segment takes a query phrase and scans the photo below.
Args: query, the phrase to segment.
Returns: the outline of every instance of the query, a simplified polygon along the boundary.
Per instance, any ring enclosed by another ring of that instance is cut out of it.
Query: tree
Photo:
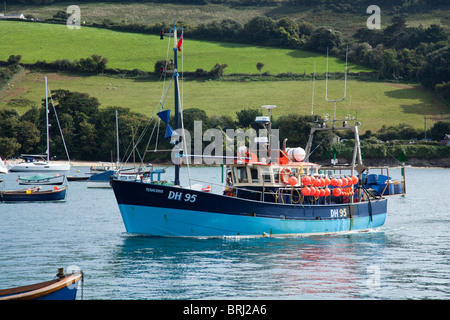
[[[223,70],[229,65],[221,63],[216,63],[216,64],[210,71],[211,74],[215,77],[223,77]]]
[[[285,28],[283,29],[292,36],[298,36],[299,32],[299,27],[295,21],[289,18],[283,18],[279,20],[278,20],[276,24],[276,25],[279,29],[279,27]]]
[[[438,121],[433,126],[430,131],[431,135],[431,139],[439,141],[443,139],[445,135],[450,133],[450,122]]]
[[[261,73],[260,74],[261,76],[262,67],[263,69],[264,65],[262,62],[258,62],[256,65],[257,70]]]
[[[16,138],[12,138],[0,137],[0,155],[5,159],[9,158],[16,154],[18,150],[19,150],[21,146],[20,143],[18,143]]]
[[[423,86],[430,88],[434,88],[436,84],[444,83],[450,81],[450,46],[447,46],[434,51],[426,55],[425,60],[421,67],[418,71],[418,76]]]
[[[18,123],[17,128],[17,143],[21,144],[20,153],[32,153],[36,145],[40,142],[41,134],[36,125],[32,122],[23,120]]]
[[[397,53],[395,49],[388,49],[383,51],[380,69],[379,70],[379,75],[384,78],[388,78],[389,79],[398,77],[399,65],[399,63],[397,59]]]
[[[306,45],[308,48],[322,52],[326,52],[327,48],[331,50],[336,47],[338,48],[342,45],[343,41],[341,33],[325,27],[321,27],[314,30],[310,38],[307,40]]]
[[[10,55],[8,59],[8,63],[12,65],[18,65],[22,57],[21,55]]]
[[[257,16],[245,24],[244,28],[246,36],[249,41],[254,43],[264,41],[265,45],[269,41],[275,37],[276,24],[274,20],[266,16]]]
[[[238,128],[242,128],[242,129],[250,127],[254,128],[255,130],[260,128],[260,126],[259,125],[255,123],[255,118],[258,116],[262,116],[262,111],[258,109],[242,109],[241,111],[237,111],[236,114],[238,121],[237,119],[236,125]]]
[[[445,41],[447,40],[447,36],[444,29],[438,25],[434,24],[431,24],[428,29],[425,30],[426,42],[436,43],[441,41]]]

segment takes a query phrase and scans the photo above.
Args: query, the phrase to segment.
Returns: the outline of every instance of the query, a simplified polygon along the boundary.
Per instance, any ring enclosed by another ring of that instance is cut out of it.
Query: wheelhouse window
[[[259,183],[259,179],[258,170],[255,168],[251,168],[250,170],[251,178],[251,182],[254,183]]]
[[[273,168],[273,171],[274,183],[279,183],[280,181],[280,177],[279,173],[280,169],[278,168]]]
[[[264,183],[272,183],[271,178],[271,172],[269,168],[262,168],[261,170],[262,176],[262,180],[263,178]]]
[[[236,176],[238,181],[236,182],[241,183],[248,183],[247,167],[236,167]]]

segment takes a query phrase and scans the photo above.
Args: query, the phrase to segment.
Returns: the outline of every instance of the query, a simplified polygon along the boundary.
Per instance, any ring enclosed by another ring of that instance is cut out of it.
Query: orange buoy
[[[324,190],[323,188],[319,190],[319,195],[320,197],[324,197],[325,195],[325,188]]]
[[[342,193],[342,192],[341,188],[334,188],[332,192],[335,197],[339,197]]]
[[[316,188],[315,187],[315,191],[314,195],[315,197],[319,197],[320,195],[320,189]]]
[[[330,182],[331,184],[331,186],[337,186],[338,182],[336,181],[339,181],[335,178],[332,178]]]
[[[344,187],[348,185],[348,181],[346,177],[342,177],[341,179],[342,183],[342,187]]]
[[[342,179],[336,179],[336,185],[337,187],[341,187],[343,183]]]
[[[321,186],[321,182],[320,178],[316,179],[314,181],[314,186],[316,187],[320,187]]]
[[[289,177],[288,181],[289,185],[294,186],[298,183],[298,181],[296,177],[292,176],[290,177]]]
[[[352,176],[351,178],[352,180],[352,184],[355,185],[358,183],[358,178],[356,176]]]
[[[324,191],[325,191],[325,195],[326,197],[330,195],[331,194],[331,190],[329,188],[325,188]]]
[[[303,187],[301,191],[302,195],[307,196],[311,194],[311,191],[309,187]]]
[[[306,176],[303,176],[301,180],[303,185],[306,186],[310,185],[311,183],[311,179],[310,177],[305,175]]]
[[[325,186],[329,186],[331,182],[331,180],[327,177],[323,180],[325,180]]]

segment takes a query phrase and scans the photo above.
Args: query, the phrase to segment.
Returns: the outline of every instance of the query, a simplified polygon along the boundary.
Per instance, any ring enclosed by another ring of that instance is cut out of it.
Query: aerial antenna
[[[347,113],[346,120],[352,120],[351,117],[350,110],[350,106],[352,98],[352,95],[350,95],[350,99],[349,100]]]
[[[314,67],[313,81],[312,96],[312,100],[311,115],[313,118],[314,110],[313,112],[314,98],[314,93],[315,83],[316,67],[316,62],[315,60]]]
[[[331,126],[335,127],[336,115],[336,103],[344,101],[346,98],[346,90],[347,72],[348,52],[348,47],[347,45],[346,56],[345,72],[344,87],[344,94],[343,98],[335,100],[328,99],[328,94],[327,90],[328,86],[328,57],[329,53],[328,52],[328,47],[327,50],[327,55],[326,74],[326,101],[329,102],[334,102],[333,122],[333,125]]]

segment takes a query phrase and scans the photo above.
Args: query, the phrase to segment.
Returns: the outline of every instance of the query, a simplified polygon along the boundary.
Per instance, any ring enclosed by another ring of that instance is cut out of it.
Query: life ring
[[[289,168],[285,168],[280,171],[280,178],[281,182],[287,185],[289,182],[288,180],[291,175],[291,172]]]

